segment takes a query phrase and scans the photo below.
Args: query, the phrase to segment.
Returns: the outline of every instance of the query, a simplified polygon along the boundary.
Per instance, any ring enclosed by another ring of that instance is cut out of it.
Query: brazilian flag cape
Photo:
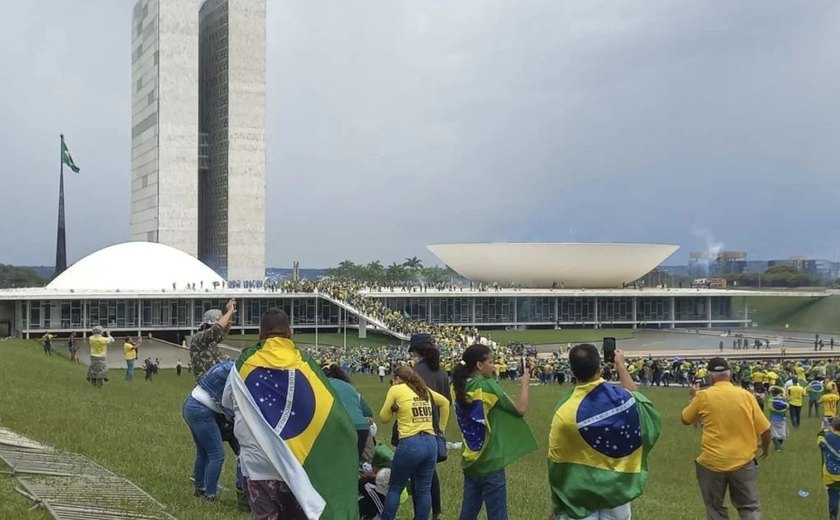
[[[497,382],[491,377],[479,376],[467,381],[466,392],[468,404],[464,406],[456,402],[455,408],[456,418],[463,437],[462,460],[461,466],[466,474],[477,476],[486,475],[500,470],[526,454],[536,451],[538,446],[533,434],[524,419],[520,416],[511,400]]]
[[[289,487],[310,520],[357,520],[359,516],[357,498],[358,462],[357,435],[349,415],[319,367],[309,355],[304,357],[291,340],[274,336],[242,353],[229,377],[232,392],[244,423],[265,456]]]
[[[609,384],[601,379],[569,389],[561,398],[556,408],[549,435],[548,475],[554,511],[556,515],[564,514],[574,519],[584,518],[596,511],[616,507],[637,498],[646,487],[648,472],[647,458],[661,432],[661,419],[650,401],[642,394]]]

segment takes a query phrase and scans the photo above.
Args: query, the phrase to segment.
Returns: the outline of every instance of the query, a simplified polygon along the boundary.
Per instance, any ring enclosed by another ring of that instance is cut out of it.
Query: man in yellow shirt
[[[830,429],[832,419],[837,416],[838,402],[840,399],[835,389],[829,390],[827,388],[827,392],[819,399],[819,403],[823,405],[823,429]]]
[[[800,425],[801,419],[801,409],[804,403],[805,389],[801,386],[800,386],[798,377],[792,377],[792,384],[786,391],[788,399],[792,426],[797,429]]]
[[[711,359],[707,367],[712,385],[708,388],[700,390],[698,385],[692,385],[690,392],[693,401],[682,411],[681,420],[684,425],[691,425],[701,418],[703,422],[701,452],[696,461],[696,474],[706,508],[707,520],[725,520],[729,518],[724,499],[728,486],[732,504],[738,511],[741,518],[761,518],[758,490],[758,469],[756,459],[756,438],[761,436],[761,458],[768,456],[771,438],[769,421],[762,411],[751,393],[732,384],[729,366],[726,360],[720,357]]]
[[[136,343],[131,337],[127,337],[124,346],[124,353],[126,364],[126,372],[125,379],[129,381],[133,380],[133,376],[134,366],[137,359],[137,351],[140,340],[139,336]]]
[[[48,330],[41,338],[43,345],[44,353],[51,356],[51,342],[54,337]]]

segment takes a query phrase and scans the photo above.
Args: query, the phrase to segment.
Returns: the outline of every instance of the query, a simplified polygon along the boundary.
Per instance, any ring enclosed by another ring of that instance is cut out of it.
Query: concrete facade
[[[200,136],[207,141],[206,162],[199,171],[199,258],[230,280],[263,280],[265,270],[265,0],[207,0],[200,10]]]
[[[198,0],[138,0],[132,12],[132,155],[131,235],[133,240],[157,242],[172,246],[195,256],[198,251],[197,175],[198,163]]]

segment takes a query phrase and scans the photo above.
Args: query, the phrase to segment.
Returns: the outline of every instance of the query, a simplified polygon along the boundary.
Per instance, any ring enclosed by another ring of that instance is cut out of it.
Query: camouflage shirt
[[[224,339],[224,332],[222,328],[219,324],[215,324],[203,331],[198,332],[192,336],[190,343],[190,356],[192,369],[196,382],[210,367],[228,358],[223,355],[219,347],[219,343]]]

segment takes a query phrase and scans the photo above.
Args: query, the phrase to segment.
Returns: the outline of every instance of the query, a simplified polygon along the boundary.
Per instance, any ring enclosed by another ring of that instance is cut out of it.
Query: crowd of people
[[[226,441],[236,455],[238,505],[254,518],[318,518],[391,520],[410,501],[415,518],[442,518],[442,495],[436,469],[453,445],[443,435],[453,412],[459,429],[463,487],[460,520],[475,520],[483,508],[489,520],[508,519],[505,467],[539,448],[526,420],[530,385],[568,383],[552,418],[548,442],[548,483],[553,519],[631,519],[631,503],[645,491],[648,473],[647,460],[660,435],[661,419],[652,402],[637,390],[642,387],[675,385],[687,388],[691,399],[681,415],[682,423],[702,429],[701,451],[696,461],[696,476],[708,519],[727,520],[726,490],[741,518],[761,519],[756,458],[784,449],[789,429],[801,426],[803,408],[823,422],[818,441],[823,463],[822,472],[828,495],[829,517],[836,520],[840,503],[840,421],[838,417],[840,364],[833,359],[759,360],[627,358],[617,350],[614,362],[605,363],[595,346],[584,344],[539,355],[522,345],[502,345],[462,330],[440,346],[434,329],[412,332],[409,347],[323,347],[302,352],[294,343],[289,319],[281,309],[269,309],[260,322],[260,344],[245,350],[234,363],[220,348],[236,311],[236,300],[230,300],[224,310],[208,310],[197,333],[190,338],[190,368],[197,382],[181,409],[196,448],[193,476],[195,497],[216,502]],[[88,381],[100,388],[107,379],[106,353],[114,337],[98,327],[92,331]],[[376,374],[387,387],[384,407],[376,413],[353,386],[351,375]],[[128,338],[124,346],[127,368],[132,368],[141,345],[140,338]],[[497,382],[503,379],[519,381],[519,397],[511,399]],[[390,442],[382,442],[376,426],[392,424]],[[157,371],[158,361],[147,358],[144,364],[148,381]],[[45,354],[51,355],[52,335],[43,336]],[[290,399],[299,385],[310,398]]]

